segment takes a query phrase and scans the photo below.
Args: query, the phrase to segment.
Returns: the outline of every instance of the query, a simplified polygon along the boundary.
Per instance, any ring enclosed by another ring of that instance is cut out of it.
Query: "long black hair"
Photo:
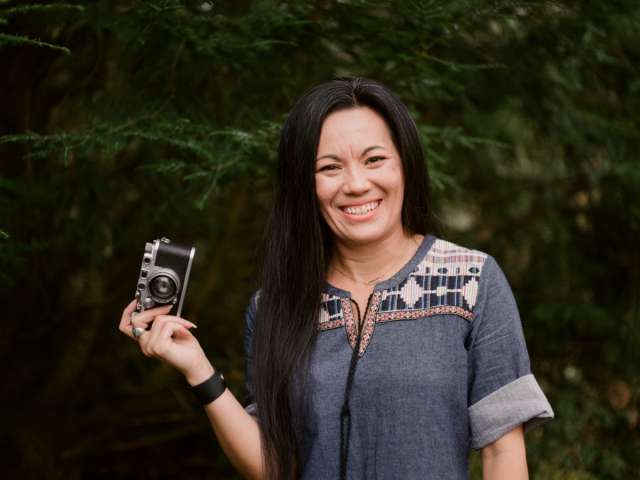
[[[298,447],[309,355],[317,334],[317,322],[323,286],[332,251],[332,234],[321,214],[316,195],[314,170],[321,128],[326,117],[335,111],[362,106],[370,107],[385,119],[402,162],[405,186],[401,222],[407,232],[426,234],[431,226],[428,174],[417,129],[405,105],[383,84],[364,78],[341,77],[312,88],[297,101],[283,125],[279,144],[274,203],[265,234],[264,254],[252,347],[254,364],[253,387],[261,433],[266,479],[287,480],[298,477],[303,463]]]

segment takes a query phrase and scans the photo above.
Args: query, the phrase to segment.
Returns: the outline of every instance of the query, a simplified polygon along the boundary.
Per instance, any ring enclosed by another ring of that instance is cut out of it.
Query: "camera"
[[[136,313],[152,308],[172,304],[174,304],[168,315],[180,316],[185,296],[191,268],[195,254],[195,248],[174,243],[165,237],[146,243],[135,296],[137,300]]]

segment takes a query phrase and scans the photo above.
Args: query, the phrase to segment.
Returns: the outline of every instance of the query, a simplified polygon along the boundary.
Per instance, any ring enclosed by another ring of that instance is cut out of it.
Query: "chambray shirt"
[[[364,320],[358,363],[351,393],[351,426],[347,468],[348,479],[437,479],[468,480],[468,457],[470,449],[481,449],[522,423],[526,431],[554,417],[553,410],[532,373],[518,310],[510,286],[495,259],[486,253],[465,248],[427,234],[413,258],[393,277],[376,285]],[[324,289],[318,321],[319,333],[311,355],[301,443],[303,479],[338,479],[340,466],[340,411],[343,403],[350,361],[357,338],[357,314],[348,292],[327,284]],[[252,367],[251,340],[255,324],[256,298],[254,294],[247,309],[245,321],[246,384],[249,395],[246,410],[254,416],[259,405],[252,403]]]

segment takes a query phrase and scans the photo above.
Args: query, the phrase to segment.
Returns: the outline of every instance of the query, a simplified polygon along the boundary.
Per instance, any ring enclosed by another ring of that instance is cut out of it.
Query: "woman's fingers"
[[[191,328],[196,328],[195,324],[179,317],[167,315],[156,315],[150,329],[137,338],[141,350],[146,356],[158,358],[179,370],[186,377],[197,370],[210,365],[198,341],[190,331]]]
[[[161,349],[162,353],[166,353],[166,349],[172,346],[179,339],[192,336],[189,329],[193,328],[197,328],[195,324],[179,317],[161,315],[156,317],[157,325],[155,321],[151,330],[151,342],[157,343],[159,349]]]
[[[190,328],[197,328],[195,324],[177,316],[167,315],[171,309],[172,305],[165,306],[143,311],[136,315],[135,308],[138,300],[133,300],[123,311],[119,326],[120,331],[138,342],[139,347],[146,356],[158,358],[173,366],[186,376],[196,368],[200,368],[204,365],[210,365],[198,341],[190,332]],[[132,331],[135,327],[141,329],[141,334],[135,336]]]
[[[143,352],[146,356],[164,358],[169,360],[170,350],[178,337],[190,337],[191,335],[188,329],[194,327],[194,324],[178,317],[166,316],[158,316],[154,322],[150,331],[139,338],[140,345]]]
[[[130,318],[131,313],[135,310],[135,308],[137,300],[135,299],[134,299],[126,306],[122,313],[121,318],[120,325],[120,329],[127,324]]]
[[[135,310],[136,304],[138,300],[134,299],[127,306],[123,311],[119,325],[119,330],[131,338],[134,338],[132,332],[131,315]]]
[[[131,331],[133,327],[148,329],[148,325],[159,315],[168,313],[171,309],[173,305],[167,305],[147,310],[137,313],[135,311],[137,300],[134,300],[124,309],[119,326],[119,330],[131,338],[136,339]]]
[[[130,315],[130,313],[134,311],[137,301],[136,299],[133,299],[125,308],[123,312],[123,317],[126,316]]]
[[[131,318],[131,323],[137,327],[148,328],[149,324],[155,321],[159,316],[163,316],[167,314],[171,309],[174,305],[165,305],[165,306],[153,308],[154,309],[145,310],[139,313],[133,312],[133,316]]]

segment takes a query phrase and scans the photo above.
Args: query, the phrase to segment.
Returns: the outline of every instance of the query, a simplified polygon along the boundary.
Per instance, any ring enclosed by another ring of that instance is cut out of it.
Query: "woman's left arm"
[[[483,480],[528,480],[528,474],[523,426],[520,425],[492,443],[482,448],[482,458]]]

